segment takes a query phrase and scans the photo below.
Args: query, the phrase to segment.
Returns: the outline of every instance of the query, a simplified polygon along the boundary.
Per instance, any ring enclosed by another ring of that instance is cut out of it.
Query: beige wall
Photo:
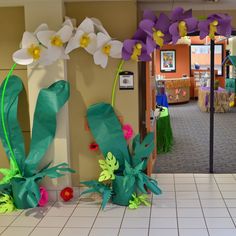
[[[13,64],[12,57],[12,53],[18,49],[24,30],[25,32],[24,11],[24,7],[0,7],[0,27],[1,31],[0,44],[0,84],[3,81],[10,69]],[[19,106],[18,115],[20,123],[25,139],[26,149],[29,150],[30,130],[29,123],[28,100],[27,95],[28,91],[27,86],[28,83],[26,67],[21,66],[17,66],[13,74],[19,76],[23,81],[25,89],[19,96]],[[4,150],[0,141],[0,167],[7,167],[9,164]]]
[[[108,67],[103,69],[95,65],[92,56],[81,49],[77,49],[70,54],[71,58],[68,62],[68,79],[71,84],[71,96],[69,104],[71,157],[72,165],[79,173],[73,177],[73,181],[74,185],[79,185],[79,180],[89,180],[97,177],[99,169],[98,164],[98,156],[88,150],[88,146],[93,139],[89,131],[86,131],[84,127],[86,112],[87,108],[92,104],[100,102],[111,102],[111,93],[114,77],[119,60],[109,59]],[[65,12],[67,16],[77,19],[77,25],[86,17],[95,17],[101,20],[104,26],[112,37],[123,40],[132,36],[136,29],[136,3],[132,2],[120,2],[95,2],[65,3]],[[137,63],[133,62],[125,63],[124,69],[133,71],[135,75],[135,89],[130,91],[121,91],[117,90],[116,107],[116,112],[124,117],[124,122],[131,123],[137,133],[138,130],[138,91],[137,68]]]

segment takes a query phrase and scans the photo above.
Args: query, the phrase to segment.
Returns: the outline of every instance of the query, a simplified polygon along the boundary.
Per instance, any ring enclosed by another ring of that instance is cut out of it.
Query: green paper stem
[[[119,77],[119,73],[122,71],[122,67],[123,67],[125,61],[123,60],[121,60],[118,66],[117,71],[116,73],[114,82],[112,90],[112,100],[111,104],[113,108],[115,104],[115,98],[116,90],[117,82]]]
[[[6,89],[9,79],[13,72],[17,64],[15,63],[11,68],[8,74],[7,75],[4,85],[1,99],[1,114],[2,126],[4,133],[6,141],[12,157],[14,161],[16,160],[15,157],[14,153],[11,146],[7,132],[5,123],[4,110],[4,100]]]

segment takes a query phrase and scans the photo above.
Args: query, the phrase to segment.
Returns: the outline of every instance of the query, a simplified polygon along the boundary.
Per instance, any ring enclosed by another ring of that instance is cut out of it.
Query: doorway
[[[191,45],[195,44],[189,44],[189,73],[187,77],[189,76],[191,81],[190,87],[190,98],[188,102],[178,104],[174,102],[169,105],[169,113],[174,139],[172,149],[166,153],[158,153],[153,169],[153,173],[209,173],[209,157],[210,115],[209,110],[202,111],[199,103],[198,90],[196,95],[196,91],[191,86],[196,82],[191,80],[191,77],[197,77],[194,74],[193,62],[191,65]],[[236,171],[236,161],[233,159],[236,151],[236,146],[234,143],[236,139],[236,134],[234,131],[236,127],[236,110],[235,105],[224,111],[216,111],[214,115],[214,173],[231,173]],[[219,87],[225,90],[225,93],[220,94],[220,98],[215,95],[215,100],[222,99],[217,103],[230,102],[230,96],[232,102],[233,92],[226,88],[226,83],[228,79],[226,72],[229,67],[221,66],[222,61],[226,56],[226,50],[231,50],[231,55],[236,54],[233,50],[233,43],[236,38],[229,39],[231,40],[222,39],[220,49],[215,50],[215,54],[221,54],[222,58],[216,59],[217,55],[215,55],[216,71],[215,80],[219,82]],[[205,76],[205,70],[209,70],[209,66],[205,62],[205,65],[200,65],[201,69],[197,69]],[[158,57],[155,58],[157,63],[156,76],[158,76],[161,57],[157,51]],[[209,50],[207,48],[198,50],[203,51]],[[229,77],[234,77],[230,68],[231,73]],[[204,96],[208,96],[208,104],[209,102],[209,95],[204,94]],[[170,76],[171,79],[170,72],[167,77],[165,73],[165,78]],[[177,55],[178,50],[176,53],[176,60],[178,60]],[[182,58],[181,62],[183,65],[183,56]],[[216,62],[220,60],[220,66],[218,62]],[[174,47],[172,45],[167,47]],[[167,98],[170,100],[171,96]]]

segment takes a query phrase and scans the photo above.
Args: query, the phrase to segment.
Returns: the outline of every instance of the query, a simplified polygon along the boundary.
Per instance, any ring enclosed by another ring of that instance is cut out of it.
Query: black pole
[[[211,71],[210,79],[211,77],[210,90],[210,141],[209,160],[209,172],[212,173],[214,172],[214,133],[214,83],[215,79],[214,66],[215,65],[214,61],[215,49],[215,45],[214,40],[211,40],[210,49],[210,65]]]

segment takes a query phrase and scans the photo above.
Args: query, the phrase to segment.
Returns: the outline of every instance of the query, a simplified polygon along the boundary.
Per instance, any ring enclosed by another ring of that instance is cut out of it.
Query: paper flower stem
[[[11,157],[15,163],[16,161],[15,156],[10,143],[6,128],[4,112],[4,101],[6,89],[9,79],[13,72],[17,64],[15,63],[11,68],[8,74],[7,75],[4,85],[2,94],[1,99],[1,114],[2,126],[4,133],[5,138],[9,149],[11,154]]]
[[[116,89],[118,78],[119,78],[119,74],[122,70],[122,68],[124,64],[125,61],[123,60],[121,60],[118,66],[117,71],[116,73],[114,82],[112,90],[112,100],[111,104],[113,108],[115,104],[115,102]]]

